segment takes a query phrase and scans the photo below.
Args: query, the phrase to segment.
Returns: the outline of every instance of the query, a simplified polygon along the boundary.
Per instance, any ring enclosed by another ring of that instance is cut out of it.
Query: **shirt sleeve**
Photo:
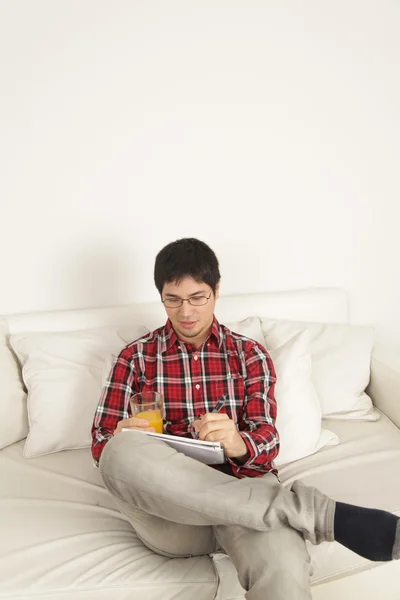
[[[275,425],[277,413],[277,407],[274,393],[276,380],[276,374],[270,355],[261,345],[254,343],[246,353],[246,369],[247,373],[245,378],[246,394],[243,410],[243,419],[239,424],[239,432],[247,447],[249,457],[245,464],[239,464],[233,459],[228,459],[239,473],[243,469],[265,470],[265,466],[272,464],[279,451],[279,436]]]
[[[95,466],[98,466],[100,457],[105,445],[113,435],[119,421],[129,417],[129,399],[138,390],[138,386],[134,371],[133,362],[129,357],[127,353],[127,349],[124,349],[118,357],[114,357],[114,363],[103,389],[95,414],[91,432],[92,434],[92,446],[91,448]]]

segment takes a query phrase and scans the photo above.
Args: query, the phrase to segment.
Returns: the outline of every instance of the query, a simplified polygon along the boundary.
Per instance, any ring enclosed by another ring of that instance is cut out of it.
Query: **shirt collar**
[[[160,339],[160,352],[162,353],[169,349],[173,344],[180,342],[172,326],[170,319],[168,319],[165,326]],[[224,335],[221,327],[214,314],[212,328],[209,337],[214,337],[218,345],[220,349],[222,344]]]

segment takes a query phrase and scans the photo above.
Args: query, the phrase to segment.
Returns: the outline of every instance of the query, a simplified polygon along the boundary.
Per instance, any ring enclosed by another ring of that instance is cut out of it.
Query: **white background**
[[[168,242],[181,237],[196,236],[210,244],[220,260],[223,294],[337,285],[350,293],[352,323],[375,324],[380,340],[400,348],[399,218],[400,108],[400,2],[393,0],[280,1],[272,0],[1,0],[0,5],[0,166],[1,222],[0,245],[0,314],[129,303],[159,299],[152,280],[155,254]]]

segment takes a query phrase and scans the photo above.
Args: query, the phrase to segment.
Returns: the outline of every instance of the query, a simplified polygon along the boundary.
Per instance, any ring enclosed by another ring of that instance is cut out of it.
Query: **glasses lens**
[[[173,308],[181,306],[182,302],[181,299],[177,298],[172,298],[164,301],[164,304],[166,307]]]
[[[199,306],[203,305],[207,303],[207,297],[203,296],[197,296],[199,297],[194,297],[190,299],[190,304],[191,304],[195,306]]]

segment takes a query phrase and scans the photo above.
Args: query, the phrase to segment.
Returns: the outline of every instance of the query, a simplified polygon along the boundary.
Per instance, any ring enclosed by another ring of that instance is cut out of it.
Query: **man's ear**
[[[216,286],[215,299],[218,299],[219,298],[220,282],[218,282]]]

